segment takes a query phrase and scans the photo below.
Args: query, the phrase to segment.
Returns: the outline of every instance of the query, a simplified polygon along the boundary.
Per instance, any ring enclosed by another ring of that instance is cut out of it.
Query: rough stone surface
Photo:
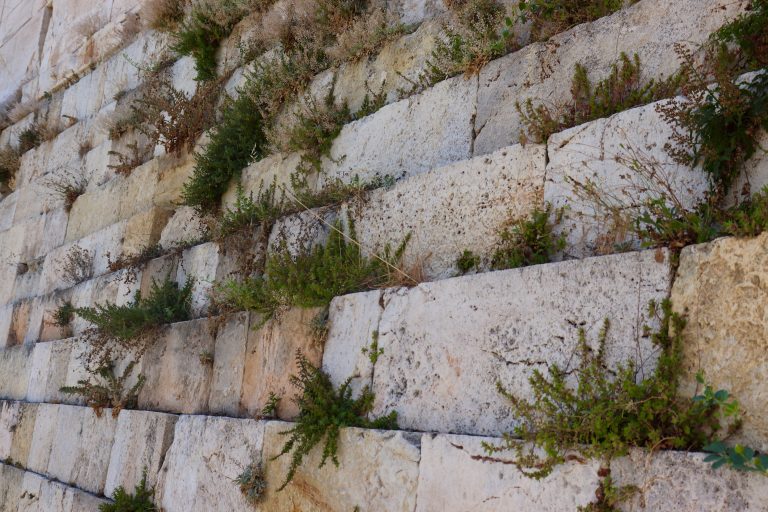
[[[267,492],[263,508],[265,512],[280,512],[290,510],[340,512],[353,511],[355,507],[372,512],[386,512],[413,511],[416,504],[416,485],[418,480],[420,452],[419,445],[420,435],[403,432],[367,430],[344,428],[340,433],[338,457],[340,464],[338,468],[329,462],[322,468],[318,468],[322,450],[316,449],[307,455],[290,484],[281,493],[275,490],[282,484],[290,462],[288,454],[271,461],[280,451],[286,439],[281,433],[292,427],[289,423],[269,422],[266,427],[264,437],[264,460],[266,464]]]
[[[7,399],[15,399],[20,400],[26,398],[28,383],[28,369],[33,346],[29,345],[27,346],[5,347],[0,352],[0,396]]]
[[[212,510],[243,511],[253,510],[245,500],[238,487],[233,481],[248,465],[259,460],[264,436],[264,424],[253,420],[244,420],[199,416],[183,416],[176,423],[174,441],[167,453],[160,472],[156,493],[156,503],[166,512],[207,512]]]
[[[686,377],[683,382],[683,391],[692,397],[697,392],[696,373],[701,370],[715,389],[725,389],[732,393],[741,405],[744,422],[743,429],[736,439],[761,450],[768,449],[768,412],[765,406],[768,396],[765,380],[768,376],[768,294],[766,287],[768,260],[768,233],[753,239],[726,238],[707,244],[692,246],[683,250],[671,297],[674,309],[687,315],[687,325],[683,332],[684,340]]]
[[[489,435],[510,431],[516,424],[505,401],[496,390],[496,382],[500,382],[511,392],[522,397],[530,398],[529,377],[535,368],[546,372],[547,365],[556,363],[563,368],[569,367],[578,343],[578,329],[582,328],[595,349],[598,333],[607,317],[612,324],[606,344],[606,361],[612,367],[631,360],[650,370],[655,348],[643,334],[642,326],[649,321],[645,306],[652,300],[660,301],[669,293],[671,272],[668,253],[647,251],[483,274],[428,283],[390,295],[379,325],[379,344],[383,352],[379,357],[374,370],[375,415],[397,410],[401,429]]]
[[[250,316],[248,312],[241,312],[223,319],[223,324],[218,328],[213,356],[213,373],[210,394],[208,402],[208,411],[212,414],[223,414],[237,417],[240,413],[240,400],[242,388],[246,348],[250,325]]]
[[[118,486],[131,490],[140,483],[144,470],[146,470],[147,484],[152,488],[157,482],[157,476],[168,449],[173,439],[174,428],[178,417],[174,415],[143,411],[122,410],[118,418],[105,484],[104,494],[110,497]]]
[[[27,466],[35,424],[37,408],[35,404],[13,401],[0,401],[0,460],[10,463],[20,464],[23,466]]]
[[[517,145],[502,149],[494,153],[437,169],[399,182],[392,189],[376,191],[357,213],[352,205],[359,240],[366,252],[382,253],[387,245],[393,250],[401,244],[405,236],[412,234],[403,256],[402,267],[409,275],[416,274],[430,280],[450,277],[457,274],[456,259],[468,248],[488,262],[498,242],[498,233],[510,220],[525,217],[536,207],[541,206],[546,160],[545,147],[536,145],[521,146]]]
[[[0,464],[0,511],[5,512],[98,512],[99,506],[107,501],[83,491],[45,478],[37,474],[4,464]]]

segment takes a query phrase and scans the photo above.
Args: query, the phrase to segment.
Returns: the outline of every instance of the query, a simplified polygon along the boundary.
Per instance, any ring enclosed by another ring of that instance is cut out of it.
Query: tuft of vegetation
[[[562,221],[563,209],[554,211],[551,205],[547,204],[544,209],[535,208],[529,217],[513,221],[510,226],[503,229],[500,234],[500,246],[495,252],[492,259],[492,269],[499,270],[548,263],[557,253],[565,248],[565,235],[555,235],[554,227]]]
[[[595,500],[587,505],[577,507],[577,512],[621,512],[619,505],[627,500],[639,490],[636,486],[625,486],[617,487],[612,479],[610,468],[601,467],[597,474],[602,478],[595,492]]]
[[[384,8],[374,10],[371,14],[357,18],[348,29],[338,35],[335,43],[327,49],[327,54],[331,62],[335,65],[339,65],[345,62],[354,62],[375,54],[385,45],[407,32],[410,28],[401,23],[389,19]]]
[[[239,486],[241,492],[250,505],[256,506],[263,500],[266,492],[267,484],[264,470],[260,462],[253,462],[244,469],[242,473],[235,479],[235,483]]]
[[[388,175],[375,177],[367,181],[362,181],[357,174],[348,183],[338,178],[329,181],[318,191],[312,190],[309,185],[305,173],[298,172],[291,175],[292,198],[303,210],[307,210],[326,206],[339,205],[348,201],[364,201],[370,191],[382,188],[388,188],[394,185],[395,179]]]
[[[260,418],[276,418],[281,397],[274,392],[270,392],[268,397],[267,402],[260,412]]]
[[[300,393],[294,400],[299,408],[299,414],[293,428],[283,433],[289,438],[276,458],[291,453],[291,463],[285,480],[278,490],[283,490],[293,478],[304,458],[318,444],[323,443],[322,455],[319,467],[323,467],[329,458],[338,467],[340,463],[337,457],[341,427],[350,427],[384,429],[397,429],[397,415],[394,411],[386,416],[371,420],[367,418],[373,407],[374,396],[368,387],[364,388],[358,398],[352,398],[351,377],[336,390],[327,374],[315,367],[299,352],[297,356],[298,374],[291,377],[292,384],[298,388]]]
[[[49,189],[52,195],[61,201],[66,211],[70,210],[77,198],[84,194],[88,185],[88,181],[83,168],[76,170],[66,170],[52,175],[43,180],[43,185]]]
[[[516,106],[527,132],[520,137],[523,144],[529,141],[540,143],[546,142],[551,135],[569,128],[594,120],[607,117],[634,107],[650,103],[673,96],[677,91],[683,78],[683,74],[676,74],[663,81],[643,80],[640,59],[636,53],[632,59],[622,52],[619,62],[613,65],[609,76],[593,86],[589,78],[587,69],[581,64],[576,64],[571,87],[571,100],[568,104],[552,109],[543,104],[535,106],[530,98],[523,104],[518,102]]]
[[[768,30],[768,0],[756,0],[749,3],[748,11],[720,29],[713,35],[713,39],[716,43],[730,45],[738,49],[736,53],[730,53],[737,59],[730,64],[741,72],[750,71],[768,67]]]
[[[379,346],[379,333],[377,330],[372,332],[372,338],[370,346],[364,347],[361,350],[363,354],[367,355],[372,365],[375,365],[379,357],[384,353],[384,349]]]
[[[136,486],[133,494],[129,494],[122,486],[117,487],[112,495],[113,503],[104,503],[99,506],[99,512],[154,512],[158,511],[152,501],[154,493],[154,488],[147,487],[147,472],[145,467],[140,483]]]
[[[546,40],[553,35],[560,33],[580,24],[589,22],[611,14],[621,9],[625,5],[625,0],[521,0],[519,4],[520,20],[531,23],[531,38],[536,41]],[[638,0],[629,0],[630,5]]]
[[[5,147],[0,148],[0,192],[2,192],[3,188],[10,188],[20,167],[20,152],[16,149],[7,144]]]
[[[231,208],[227,208],[220,217],[218,217],[212,230],[214,239],[223,239],[241,233],[253,233],[260,225],[269,226],[284,212],[284,196],[277,195],[277,187],[275,181],[265,189],[262,182],[255,200],[252,194],[246,196],[241,184],[237,188],[237,194],[235,202]]]
[[[18,150],[22,154],[37,147],[43,142],[43,138],[40,126],[35,122],[19,134]]]
[[[184,18],[184,9],[186,2],[185,0],[154,0],[144,4],[142,8],[142,13],[147,21],[147,26],[155,30],[166,32],[172,32],[178,29]]]
[[[56,309],[53,315],[54,324],[59,327],[65,328],[69,326],[73,320],[75,308],[70,301],[65,301]]]
[[[480,257],[475,254],[470,250],[464,250],[457,260],[456,264],[459,272],[462,275],[466,274],[479,267],[481,262]]]
[[[682,370],[684,318],[672,312],[670,303],[666,300],[659,308],[655,303],[650,305],[651,316],[660,320],[660,330],[649,335],[660,352],[657,366],[652,375],[643,378],[633,362],[627,362],[612,372],[606,367],[605,354],[609,323],[607,319],[599,335],[596,350],[589,348],[583,328],[579,333],[579,367],[572,369],[551,365],[546,376],[536,369],[530,379],[533,392],[533,400],[525,400],[515,396],[498,384],[498,389],[510,402],[513,415],[522,421],[513,434],[506,436],[502,445],[484,445],[490,453],[512,449],[516,454],[516,464],[522,472],[533,478],[545,478],[556,465],[565,462],[567,452],[576,452],[590,458],[609,460],[626,454],[631,447],[685,450],[702,449],[723,432],[728,435],[736,431],[742,422],[736,416],[737,410],[722,392],[712,393],[712,397],[683,398],[678,395],[679,383]],[[534,453],[536,448],[541,448],[545,454],[543,458]],[[576,379],[576,386],[569,385],[569,376]]]
[[[65,282],[73,286],[89,279],[93,276],[93,265],[94,253],[77,245],[73,245],[67,252],[62,261],[56,262],[60,265],[59,269]]]
[[[263,314],[265,321],[281,311],[293,306],[309,308],[327,306],[335,296],[384,287],[397,282],[406,282],[410,279],[398,267],[410,235],[393,251],[387,246],[381,256],[365,257],[356,238],[353,222],[349,222],[350,236],[344,235],[342,223],[338,222],[332,227],[326,244],[316,246],[293,257],[285,246],[268,257],[263,275],[247,278],[243,281],[229,280],[217,287],[223,304],[237,310],[252,310]]]
[[[79,380],[77,386],[66,386],[59,388],[62,393],[79,395],[85,398],[87,405],[94,409],[97,416],[101,416],[104,408],[112,408],[112,417],[116,418],[122,409],[131,409],[136,407],[139,392],[145,383],[145,376],[139,375],[136,383],[129,389],[124,389],[135,365],[132,360],[126,367],[120,376],[116,376],[114,364],[110,362],[100,367],[94,372],[94,376],[101,380],[101,382],[92,382],[88,380]]]

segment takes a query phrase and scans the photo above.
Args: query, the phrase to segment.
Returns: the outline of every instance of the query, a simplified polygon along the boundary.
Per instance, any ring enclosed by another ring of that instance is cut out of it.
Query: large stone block
[[[277,416],[282,419],[293,418],[299,411],[292,400],[296,392],[296,388],[290,384],[290,377],[298,373],[296,356],[299,349],[314,366],[320,366],[322,355],[322,347],[312,332],[311,323],[321,308],[294,308],[261,325],[260,315],[251,315],[251,327],[248,333],[243,373],[242,392],[240,402],[241,410],[250,415],[259,415],[268,402],[271,392],[281,397],[277,410]]]
[[[27,393],[29,364],[31,360],[32,345],[21,345],[23,346],[7,347],[0,350],[0,396],[7,399],[24,400]]]
[[[660,301],[669,293],[671,274],[669,255],[663,251],[646,251],[497,272],[493,272],[423,284],[409,290],[405,289],[385,295],[385,307],[379,326],[379,346],[383,351],[376,362],[373,389],[376,395],[374,413],[380,415],[393,410],[398,411],[400,427],[417,430],[488,435],[510,431],[517,423],[504,399],[495,389],[499,381],[511,392],[523,398],[531,398],[529,379],[534,369],[545,371],[549,364],[557,364],[562,368],[572,367],[581,327],[585,330],[588,342],[594,349],[605,318],[611,322],[606,343],[606,360],[610,368],[632,360],[644,371],[650,371],[656,350],[650,339],[644,335],[643,325],[655,323],[648,319],[647,306],[651,300]],[[361,344],[370,343],[360,334]]]
[[[72,349],[74,343],[74,339],[61,340],[34,344],[29,365],[29,379],[27,395],[27,400],[35,402],[52,402],[67,401],[67,396],[60,392],[60,388],[67,385],[67,378]]]
[[[548,144],[548,160],[543,198],[557,209],[564,208],[564,218],[555,231],[567,236],[566,254],[571,257],[583,257],[614,252],[618,246],[640,247],[640,241],[629,230],[635,217],[639,216],[649,200],[663,199],[668,205],[692,209],[704,199],[709,187],[707,175],[700,170],[676,163],[664,148],[672,136],[672,129],[656,110],[657,103],[633,109],[561,132],[550,137]]]
[[[694,48],[705,41],[708,35],[746,7],[748,1],[712,0],[686,0],[675,2],[664,0],[642,0],[634,5],[591,23],[580,25],[564,33],[556,35],[546,42],[533,44],[487,65],[480,74],[474,152],[475,156],[485,154],[518,141],[523,128],[521,117],[516,107],[516,102],[524,103],[528,99],[550,105],[558,105],[570,100],[570,90],[575,64],[580,63],[584,65],[595,82],[608,76],[623,51],[629,55],[638,54],[642,63],[642,74],[645,79],[666,77],[675,72],[680,64],[673,45],[679,42]]]
[[[674,308],[687,316],[687,325],[683,332],[685,356],[685,377],[683,381],[683,392],[691,396],[701,391],[695,379],[696,372],[703,372],[707,381],[717,389],[728,389],[740,402],[744,419],[743,430],[735,439],[761,450],[768,449],[768,413],[765,406],[768,396],[765,380],[768,376],[768,294],[766,287],[768,260],[768,233],[752,239],[724,238],[708,244],[687,247],[683,250],[671,296]]]
[[[178,417],[174,415],[144,411],[122,410],[119,415],[107,473],[104,494],[110,497],[117,487],[121,486],[125,489],[132,490],[139,484],[145,470],[148,486],[154,487],[157,482],[158,473],[173,438],[174,428]]]
[[[546,152],[544,146],[530,145],[525,147],[516,145],[498,151],[493,154],[450,165],[398,182],[392,189],[376,191],[360,208],[350,207],[355,219],[359,242],[367,253],[382,253],[387,245],[394,251],[410,232],[411,236],[403,256],[402,266],[404,271],[430,280],[451,277],[458,273],[456,261],[463,251],[469,249],[488,262],[499,242],[499,233],[510,220],[525,217],[535,208],[540,206],[543,192]]]
[[[256,421],[200,416],[182,416],[176,423],[174,440],[166,455],[159,477],[156,493],[156,503],[168,512],[206,512],[214,510],[241,511],[254,510],[245,500],[234,480],[249,464],[260,461],[264,432],[264,424]]]
[[[0,401],[0,460],[4,461],[9,464],[20,464],[25,467],[28,461],[35,424],[37,408],[35,404],[13,401]]]
[[[595,492],[600,480],[597,474],[599,463],[592,461],[585,464],[572,461],[557,467],[551,475],[541,480],[526,477],[514,464],[514,453],[500,453],[489,457],[481,443],[502,444],[500,439],[468,436],[424,434],[422,438],[422,444],[416,512],[457,512],[461,511],[492,512],[503,510],[527,510],[545,512],[575,511],[579,507],[594,501]]]
[[[78,489],[47,479],[43,476],[8,465],[0,464],[0,511],[8,512],[98,512],[100,506],[108,501]]]
[[[206,412],[209,396],[213,369],[204,355],[214,353],[214,338],[207,318],[172,324],[159,333],[158,337],[143,356],[142,372],[147,379],[139,395],[139,408],[187,414],[197,414]]]
[[[242,312],[222,318],[222,323],[217,330],[215,348],[213,355],[213,373],[210,394],[208,402],[208,413],[213,414],[224,414],[230,416],[237,416],[241,414],[240,407],[240,399],[242,390],[244,367],[246,359],[246,348],[250,327],[250,313]]]
[[[306,456],[290,484],[282,492],[275,492],[283,482],[291,460],[288,454],[273,460],[280,452],[287,438],[281,434],[291,428],[291,423],[269,422],[266,427],[264,437],[264,459],[266,466],[267,492],[261,510],[272,512],[280,512],[288,510],[345,512],[357,509],[373,512],[409,512],[415,509],[420,456],[420,435],[405,432],[368,430],[349,428],[342,429],[339,438],[338,450],[339,468],[329,461],[324,467],[318,468],[323,450],[318,446]]]
[[[202,316],[206,314],[211,303],[211,297],[215,282],[226,279],[230,274],[237,272],[238,268],[237,250],[228,251],[225,243],[207,242],[190,248],[184,251],[181,256],[176,275],[176,280],[182,287],[189,279],[193,279],[191,304],[193,316]]]
[[[324,179],[331,180],[338,178],[348,182],[356,176],[365,181],[375,177],[388,175],[397,179],[421,173],[440,166],[469,158],[472,152],[473,126],[477,88],[477,79],[466,80],[460,76],[440,83],[420,94],[386,106],[374,114],[346,125],[332,146],[330,159],[324,162]]]

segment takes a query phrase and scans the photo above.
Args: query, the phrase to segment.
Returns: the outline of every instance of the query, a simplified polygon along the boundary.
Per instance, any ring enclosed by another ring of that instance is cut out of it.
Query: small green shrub
[[[624,5],[624,0],[521,0],[519,4],[520,18],[523,22],[531,21],[531,39],[538,41],[547,39],[551,36],[569,29],[579,24],[585,23],[611,14],[621,9]],[[638,0],[633,0],[629,3],[634,3]]]
[[[112,497],[113,503],[106,503],[99,506],[99,512],[154,512],[158,511],[152,501],[154,489],[147,486],[146,476],[146,469],[145,467],[140,483],[135,487],[134,494],[130,494],[121,486],[117,487],[113,493]]]
[[[282,398],[274,392],[270,392],[268,397],[267,402],[260,412],[260,418],[276,418],[277,416],[279,404]]]
[[[768,0],[756,0],[749,3],[748,11],[717,31],[713,36],[713,40],[718,43],[733,45],[739,49],[734,64],[739,72],[753,70],[768,67]]]
[[[652,375],[641,380],[633,362],[622,364],[614,373],[607,369],[605,362],[605,347],[609,326],[607,319],[598,339],[598,347],[595,352],[588,346],[583,328],[579,334],[579,367],[572,371],[551,365],[546,376],[536,369],[530,379],[534,400],[523,400],[509,393],[499,383],[498,390],[510,400],[513,415],[521,420],[513,435],[507,436],[501,446],[486,444],[487,451],[513,450],[516,454],[516,464],[527,475],[534,478],[543,478],[551,472],[554,466],[565,461],[567,452],[575,451],[587,457],[607,460],[626,454],[630,447],[685,450],[702,449],[724,430],[729,434],[739,427],[739,421],[729,423],[731,408],[724,401],[682,398],[678,395],[679,381],[682,372],[684,320],[671,311],[671,304],[667,301],[659,308],[651,304],[651,314],[660,319],[660,330],[650,335],[660,352],[657,366]],[[525,448],[525,441],[544,450],[545,458],[538,457],[533,448]],[[568,385],[568,375],[576,376],[576,386]]]
[[[393,412],[386,416],[371,420],[367,416],[373,408],[374,395],[367,386],[357,399],[352,398],[351,377],[336,390],[327,374],[315,367],[299,352],[297,356],[298,374],[291,377],[292,384],[298,388],[300,393],[294,400],[299,408],[299,414],[293,428],[283,433],[290,437],[276,458],[291,453],[291,463],[285,479],[279,490],[284,489],[292,479],[304,458],[318,444],[323,443],[322,456],[319,467],[323,467],[329,458],[335,465],[340,466],[337,456],[340,431],[342,427],[389,429],[397,429],[397,414]]]
[[[53,315],[53,319],[56,326],[64,328],[69,326],[74,316],[75,311],[74,307],[70,301],[65,301],[56,309]]]
[[[19,135],[19,143],[18,148],[20,153],[22,154],[38,146],[44,141],[41,132],[41,128],[36,124],[32,124],[31,126],[22,131]]]
[[[235,482],[239,487],[242,494],[251,505],[256,506],[263,500],[267,488],[267,484],[264,470],[260,462],[254,462],[245,468],[235,480]]]
[[[364,257],[356,238],[354,226],[350,221],[349,242],[342,231],[344,227],[338,221],[331,230],[326,244],[317,246],[294,257],[284,248],[267,258],[264,275],[247,278],[243,281],[229,280],[219,286],[222,304],[238,310],[251,310],[264,314],[264,322],[278,312],[292,306],[308,308],[327,306],[334,297],[383,287],[409,279],[398,267],[410,235],[406,237],[394,253],[388,246],[381,256]]]
[[[291,175],[292,198],[303,210],[335,205],[354,200],[364,201],[368,192],[381,188],[387,188],[393,186],[395,181],[391,176],[377,176],[370,180],[364,181],[356,174],[349,183],[337,178],[326,183],[320,191],[311,190],[306,178],[306,173],[299,172]]]
[[[554,228],[562,220],[563,210],[553,212],[551,205],[547,204],[543,210],[536,208],[527,218],[514,221],[511,226],[502,230],[500,246],[495,252],[492,259],[492,267],[496,270],[515,268],[546,263],[550,262],[557,252],[565,248],[565,235],[554,235]]]
[[[116,418],[122,409],[131,409],[136,407],[139,392],[144,385],[145,379],[144,375],[139,375],[136,384],[127,390],[123,389],[133,370],[136,362],[130,362],[119,377],[114,372],[114,364],[110,362],[100,367],[94,372],[94,376],[101,378],[101,383],[95,383],[88,380],[79,380],[77,386],[66,386],[59,388],[62,393],[79,395],[85,398],[87,405],[94,409],[96,415],[100,417],[104,408],[112,408],[112,416]]]
[[[242,232],[252,233],[261,225],[270,226],[284,211],[284,196],[278,196],[276,182],[268,187],[261,186],[255,199],[252,194],[246,196],[242,186],[238,186],[236,200],[232,207],[227,209],[216,221],[212,230],[216,239],[223,239]]]
[[[457,260],[456,264],[460,274],[464,275],[475,269],[479,266],[481,262],[480,257],[476,255],[470,250],[464,250]]]
[[[632,486],[624,486],[618,487],[615,485],[610,473],[610,468],[600,468],[597,475],[602,478],[595,493],[595,500],[587,505],[577,507],[577,512],[621,512],[619,505],[624,502],[637,492],[639,488]]]
[[[8,145],[4,147],[0,148],[0,191],[1,193],[3,188],[7,188],[11,186],[20,167],[20,154],[18,150]]]
[[[384,353],[384,349],[379,346],[379,333],[377,330],[372,332],[372,340],[370,346],[364,347],[361,350],[363,354],[367,355],[372,365],[375,365],[379,357]]]
[[[523,104],[516,104],[527,133],[521,136],[521,142],[532,141],[539,143],[546,142],[551,135],[569,128],[597,119],[608,117],[636,106],[650,103],[673,96],[679,88],[682,76],[677,74],[663,81],[647,80],[642,79],[640,58],[636,53],[632,60],[622,52],[619,63],[613,65],[610,76],[593,86],[583,65],[576,65],[571,87],[571,102],[553,111],[544,104],[535,106],[530,98]]]
[[[728,447],[721,440],[707,445],[702,449],[710,454],[705,458],[705,462],[712,463],[713,470],[725,465],[739,471],[756,472],[768,476],[768,455],[763,453],[758,452],[751,448],[738,444],[733,447]]]

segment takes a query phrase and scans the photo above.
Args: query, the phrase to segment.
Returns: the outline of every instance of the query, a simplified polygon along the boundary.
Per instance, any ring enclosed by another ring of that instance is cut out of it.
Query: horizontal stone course
[[[5,464],[0,464],[0,512],[98,512],[100,505],[107,503],[107,500],[62,483],[50,480],[38,474]]]

